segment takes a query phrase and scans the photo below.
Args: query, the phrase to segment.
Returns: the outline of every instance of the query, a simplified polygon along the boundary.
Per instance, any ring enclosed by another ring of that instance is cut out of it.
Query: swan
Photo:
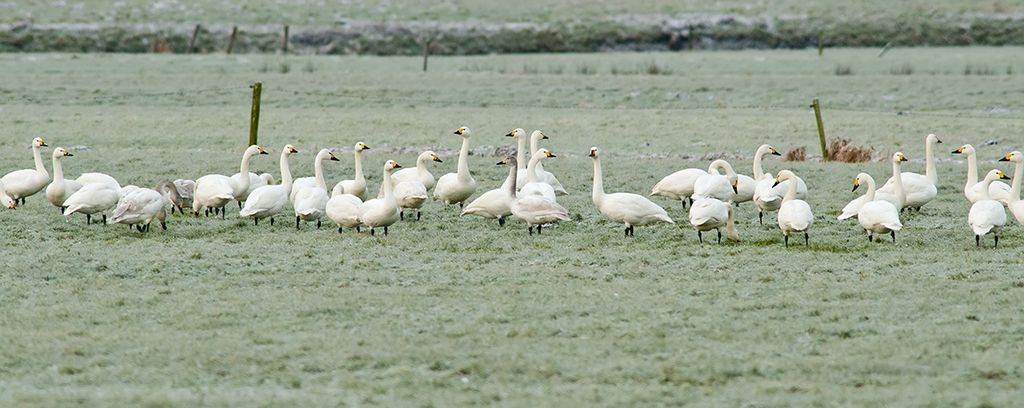
[[[242,203],[248,198],[245,194],[249,189],[251,178],[241,176],[249,174],[249,163],[251,158],[258,154],[268,154],[262,147],[255,145],[250,145],[243,153],[240,166],[240,172],[234,176],[230,177],[218,174],[205,175],[196,180],[193,201],[193,214],[198,215],[198,211],[207,207],[213,210],[215,214],[220,211],[222,218],[225,217],[224,206],[231,200],[236,200]]]
[[[443,163],[436,153],[428,150],[421,153],[417,159],[415,168],[404,168],[393,173],[391,177],[394,185],[403,182],[419,181],[428,190],[432,189],[435,185],[436,181],[434,177],[427,168],[430,161],[439,163]],[[382,198],[382,190],[377,198]]]
[[[370,150],[369,146],[362,142],[357,142],[354,147],[354,160],[355,172],[354,179],[350,180],[344,180],[337,183],[332,190],[332,195],[349,194],[356,196],[361,200],[365,200],[366,184],[366,180],[363,174],[361,155],[364,150]]]
[[[759,224],[763,225],[763,213],[767,211],[776,211],[781,205],[782,199],[788,189],[788,181],[784,182],[778,186],[773,188],[772,186],[775,180],[774,175],[764,172],[762,165],[763,158],[768,155],[782,156],[774,147],[764,144],[759,147],[755,153],[753,161],[753,177],[756,183],[755,190],[752,198],[755,204],[758,208]],[[797,177],[798,188],[796,198],[801,199],[806,199],[807,191],[806,185],[802,179]]]
[[[326,158],[332,161],[340,161],[329,149],[321,149],[316,156],[314,161],[315,185],[303,187],[301,191],[294,195],[293,205],[296,218],[296,228],[298,229],[300,225],[300,221],[311,221],[315,220],[318,230],[321,226],[321,218],[325,212],[327,203],[329,199],[327,189],[326,182],[324,178],[322,166],[322,161]],[[293,191],[299,183],[293,182],[292,187]]]
[[[389,160],[384,164],[382,178],[382,188],[384,191],[384,197],[379,199],[374,199],[364,202],[360,208],[359,220],[370,229],[371,236],[375,234],[375,228],[380,227],[384,227],[384,235],[388,236],[388,227],[398,221],[400,217],[400,209],[394,195],[392,187],[391,175],[394,169],[402,167],[393,160]]]
[[[926,138],[925,144],[926,164],[926,173],[923,175],[917,173],[907,172],[902,172],[901,177],[904,191],[906,196],[904,206],[905,208],[918,210],[923,206],[933,200],[937,195],[937,172],[935,166],[934,151],[934,145],[942,142],[933,134],[929,134]],[[891,177],[878,191],[881,193],[895,194],[895,177]]]
[[[1011,189],[1009,185],[1000,181],[993,181],[988,188],[987,194],[981,189],[982,184],[978,182],[976,155],[976,151],[971,144],[966,144],[951,153],[956,154],[962,154],[966,156],[967,160],[967,181],[964,190],[965,197],[972,203],[985,197],[1004,203],[1004,206],[1008,202]]]
[[[75,156],[63,147],[59,147],[53,150],[52,159],[54,176],[53,180],[47,187],[45,193],[48,200],[63,213],[64,205],[64,201],[71,195],[80,189],[82,185],[76,181],[64,179],[64,175],[62,165],[62,158]]]
[[[897,208],[902,210],[905,206],[906,202],[906,197],[902,182],[904,178],[900,177],[901,178],[894,183],[895,189],[888,191],[877,190],[873,200],[878,200],[890,202]],[[836,219],[843,220],[851,218],[857,215],[860,209],[868,200],[867,193],[855,199],[842,208],[841,214]],[[901,162],[908,160],[902,153],[898,152],[892,156],[892,161],[893,181],[896,175],[902,174],[901,170]]]
[[[288,198],[292,185],[292,181],[288,160],[290,155],[299,152],[296,148],[289,144],[284,147],[280,155],[280,166],[282,181],[280,185],[268,185],[257,188],[247,197],[243,209],[238,214],[242,217],[253,217],[254,225],[258,225],[259,219],[270,217],[272,226],[274,222],[274,215],[281,211],[288,202]]]
[[[732,205],[726,202],[713,198],[702,198],[694,201],[691,205],[688,215],[690,223],[698,233],[699,242],[703,243],[702,232],[716,230],[717,234],[717,242],[721,244],[721,227],[725,226],[727,231],[727,235],[730,240],[737,241],[739,240],[734,221],[734,210]]]
[[[569,216],[567,210],[556,202],[542,196],[536,195],[516,195],[515,186],[515,181],[518,171],[514,172],[510,170],[510,175],[515,175],[508,186],[508,193],[512,198],[510,204],[510,210],[513,215],[527,223],[529,233],[532,237],[534,226],[537,226],[537,234],[541,234],[542,228],[544,224],[552,224],[561,221],[569,221]]]
[[[119,191],[121,190],[121,186],[119,182],[111,176],[103,173],[90,172],[81,174],[75,181],[84,186],[90,184],[104,184],[113,189]]]
[[[169,180],[165,179],[158,182],[154,188],[157,191],[165,198],[167,203],[171,205],[171,211],[172,215],[175,208],[176,208],[184,215],[183,207],[186,203],[179,192],[176,185]]]
[[[185,208],[186,204],[191,211],[191,204],[193,200],[193,194],[195,187],[195,181],[188,179],[175,179],[173,183],[182,201],[182,205],[181,208]]]
[[[517,172],[517,183],[516,190],[519,191],[526,182],[527,174],[527,168],[528,160],[526,159],[527,147],[527,137],[524,129],[520,128],[516,128],[509,132],[505,137],[515,137],[517,144],[516,154]],[[539,137],[544,137],[542,132]],[[504,162],[500,162],[497,164],[505,164]]]
[[[433,192],[433,199],[447,204],[459,204],[461,209],[464,203],[475,191],[476,187],[476,183],[469,171],[468,155],[469,153],[469,141],[471,136],[471,132],[469,128],[463,126],[455,130],[454,134],[461,136],[463,139],[457,166],[458,168],[457,173],[448,173],[444,175],[438,180]]]
[[[896,206],[887,201],[881,200],[875,200],[876,190],[874,179],[869,175],[865,173],[860,173],[855,177],[853,190],[855,191],[862,183],[866,184],[865,202],[860,208],[857,213],[858,221],[868,235],[869,242],[873,242],[873,235],[876,233],[890,233],[894,244],[896,241],[895,233],[902,228],[899,218],[899,211]]]
[[[436,183],[434,177],[426,168],[429,161],[442,162],[433,151],[425,151],[418,156],[416,168],[404,168],[391,174],[393,192],[400,208],[400,219],[404,219],[404,209],[414,209],[416,213],[416,219],[420,221],[422,207],[428,197],[428,192]],[[383,198],[383,188],[379,188],[378,198]]]
[[[692,207],[693,201],[691,197],[694,191],[694,185],[697,179],[704,175],[708,174],[706,170],[694,168],[687,168],[673,173],[661,179],[653,188],[649,196],[660,196],[675,200],[681,200],[683,203],[683,208],[686,209],[686,199],[689,198]]]
[[[777,218],[778,224],[784,235],[784,243],[787,248],[789,235],[795,232],[803,232],[805,239],[805,246],[809,244],[808,230],[813,223],[813,214],[810,207],[806,201],[795,198],[797,190],[797,184],[794,179],[797,176],[792,172],[788,170],[782,170],[776,177],[775,186],[786,180],[793,180],[790,184],[789,188],[778,211]]]
[[[20,200],[21,204],[25,204],[25,199],[30,196],[35,194],[47,187],[50,181],[49,174],[44,166],[40,151],[41,147],[48,146],[42,138],[37,137],[33,139],[31,147],[35,165],[35,169],[26,169],[13,171],[3,176],[0,180],[5,186],[7,195],[16,201]]]
[[[0,204],[1,204],[8,209],[16,209],[16,204],[13,198],[12,198],[6,194],[6,190],[1,180],[0,183]]]
[[[121,195],[119,190],[115,189],[109,183],[96,183],[85,185],[80,189],[65,200],[64,204],[65,208],[62,215],[67,219],[76,212],[86,214],[87,225],[91,223],[91,217],[93,214],[102,213],[116,205]],[[102,214],[104,224],[106,224],[106,214]]]
[[[545,170],[542,163],[539,163],[537,167],[537,175],[539,180],[548,184],[551,185],[557,196],[558,195],[567,195],[567,192],[557,178],[551,173]],[[539,141],[550,138],[540,130],[534,130],[530,136],[530,154],[532,155],[539,151]]]
[[[1024,175],[1024,156],[1018,151],[1012,151],[999,160],[1002,161],[1007,161],[1015,163],[1015,167],[1010,196],[1008,198],[1008,208],[1019,224],[1024,224],[1024,200],[1020,199],[1021,180]]]
[[[604,192],[602,171],[599,151],[597,147],[591,147],[589,155],[592,159],[594,168],[592,200],[600,213],[613,222],[625,224],[625,236],[634,236],[634,227],[658,223],[675,224],[664,209],[641,195],[630,193],[616,193],[608,194]]]
[[[167,201],[163,194],[155,190],[147,188],[138,188],[121,196],[109,220],[108,224],[120,223],[136,227],[139,232],[148,232],[150,224],[155,220],[159,220],[162,229],[166,230],[165,215],[165,208]]]
[[[328,149],[321,149],[314,158],[314,177],[302,177],[294,179],[289,199],[292,203],[294,205],[298,193],[307,188],[317,187],[319,185],[315,174],[323,174],[322,163],[323,159],[328,159],[332,161],[341,161]]]
[[[504,182],[499,188],[487,191],[471,202],[465,207],[460,216],[469,215],[475,215],[490,219],[497,219],[500,226],[504,226],[507,217],[512,214],[511,209],[511,203],[516,194],[510,194],[510,191],[514,191],[514,184],[518,174],[517,164],[518,160],[515,156],[511,156],[496,163],[499,165],[510,165],[509,175]]]
[[[706,174],[699,177],[694,184],[694,191],[691,197],[694,201],[704,198],[714,198],[726,202],[733,202],[737,191],[737,175],[730,164],[724,160],[718,159],[711,163]],[[725,177],[719,174],[720,169],[726,172]]]
[[[988,197],[988,185],[997,179],[1002,179],[1006,180],[1010,179],[1002,171],[996,170],[991,170],[986,176],[984,180],[979,183],[985,188],[979,188],[980,196],[971,206],[968,217],[968,222],[975,235],[976,241],[976,245],[980,247],[980,242],[981,236],[991,233],[994,235],[994,247],[998,247],[999,233],[1002,228],[1006,223],[1006,214],[1002,203]]]
[[[253,172],[248,172],[249,186],[246,192],[242,195],[244,200],[255,189],[265,185],[271,185],[276,184],[274,177],[268,173],[263,173],[257,174]],[[237,173],[231,176],[232,183],[241,183],[241,173]],[[244,202],[236,200],[240,210]]]
[[[359,231],[359,227],[361,223],[359,219],[360,209],[362,202],[359,198],[351,194],[339,194],[333,196],[328,200],[325,211],[328,218],[335,222],[338,227],[338,232],[342,233],[342,227],[355,228]]]
[[[540,165],[542,159],[558,157],[546,149],[540,149],[532,155],[527,168],[527,182],[523,185],[518,195],[538,195],[556,202],[556,190],[549,184],[540,180],[537,170]]]

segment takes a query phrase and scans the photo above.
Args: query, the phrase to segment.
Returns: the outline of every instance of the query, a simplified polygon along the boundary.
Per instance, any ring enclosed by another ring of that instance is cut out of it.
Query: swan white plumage
[[[998,179],[1010,179],[1002,171],[996,170],[991,170],[981,182],[984,188],[979,188],[980,197],[971,206],[968,216],[968,223],[975,235],[976,241],[976,245],[980,247],[980,240],[982,236],[991,233],[994,235],[994,246],[998,248],[999,237],[999,233],[1006,223],[1006,213],[1002,203],[988,197],[988,185]]]
[[[956,154],[962,154],[966,156],[967,160],[967,179],[964,191],[964,195],[972,204],[983,197],[1001,202],[1005,205],[1009,199],[1011,189],[1009,185],[1000,181],[994,181],[988,185],[988,192],[982,191],[982,185],[978,180],[976,152],[975,148],[971,144],[966,144],[951,153]]]
[[[433,199],[448,204],[459,204],[460,208],[463,207],[463,203],[475,192],[476,186],[476,182],[473,178],[469,170],[468,153],[469,155],[469,141],[471,136],[471,132],[469,128],[463,126],[455,130],[454,134],[461,136],[463,139],[457,166],[457,173],[448,173],[444,175],[438,180],[433,192]]]
[[[10,209],[16,209],[16,204],[14,199],[7,195],[6,190],[1,180],[0,182],[0,202],[5,208]]]
[[[694,184],[694,191],[691,197],[694,201],[705,198],[714,198],[724,202],[733,202],[737,191],[737,175],[730,164],[724,160],[719,159],[713,161],[709,166],[707,174],[699,176]],[[718,170],[724,170],[726,175],[720,175]]]
[[[532,155],[526,171],[527,177],[527,182],[523,185],[519,192],[519,196],[526,195],[538,195],[556,202],[556,190],[549,184],[540,180],[537,170],[541,165],[542,159],[558,157],[547,149],[540,149]]]
[[[650,196],[660,196],[676,200],[681,200],[685,210],[687,197],[691,200],[690,205],[694,204],[691,196],[694,191],[694,185],[699,177],[709,174],[704,169],[688,168],[673,173],[661,179],[652,189]]]
[[[391,174],[394,195],[400,207],[400,219],[404,219],[404,209],[416,210],[416,220],[421,219],[421,209],[428,196],[428,192],[436,183],[433,176],[426,167],[429,161],[443,162],[433,151],[427,151],[420,154],[417,159],[415,168],[404,168]],[[383,198],[383,188],[379,188],[378,198]]]
[[[49,174],[46,169],[43,162],[40,151],[41,148],[48,146],[42,138],[37,137],[33,139],[31,147],[35,166],[35,169],[26,169],[13,171],[3,176],[0,180],[5,186],[7,195],[16,201],[20,200],[24,204],[26,198],[35,194],[47,187],[50,181]]]
[[[248,172],[249,184],[247,191],[243,194],[242,201],[236,200],[240,209],[244,203],[244,199],[254,190],[265,185],[270,185],[275,184],[275,180],[272,174],[266,173],[262,173],[258,174],[253,172]],[[237,184],[241,182],[241,173],[237,173],[231,176],[232,183]]]
[[[292,178],[288,160],[290,155],[299,152],[296,148],[290,144],[283,147],[280,157],[280,169],[283,181],[278,185],[267,185],[256,189],[247,197],[243,208],[238,215],[242,217],[253,217],[254,225],[258,225],[258,220],[270,217],[272,226],[274,222],[273,216],[280,212],[288,202],[288,198],[292,187]]]
[[[890,202],[882,200],[875,200],[876,190],[875,180],[869,175],[865,173],[860,173],[855,177],[853,190],[855,190],[862,184],[866,184],[866,191],[865,193],[866,201],[858,211],[857,215],[859,223],[868,235],[869,242],[873,242],[873,234],[878,233],[883,234],[887,233],[891,235],[894,244],[896,240],[896,232],[902,229],[902,225],[899,218],[899,209]]]
[[[1012,179],[1011,193],[1008,199],[1007,207],[1018,223],[1024,225],[1024,200],[1020,200],[1021,179],[1024,178],[1024,156],[1018,151],[1012,151],[999,160],[1013,162],[1015,165],[1014,175]]]
[[[370,228],[371,235],[375,235],[375,228],[384,227],[384,236],[388,235],[388,227],[398,221],[400,217],[400,209],[394,195],[391,177],[393,170],[401,167],[398,163],[393,160],[389,160],[384,164],[382,176],[382,188],[384,191],[384,197],[379,199],[374,199],[364,202],[360,208],[360,212],[359,219],[362,224]]]
[[[322,162],[324,159],[328,159],[332,161],[341,161],[328,149],[321,149],[314,158],[314,176],[308,177],[300,177],[293,180],[291,192],[289,198],[293,205],[295,204],[297,194],[307,188],[318,187],[318,182],[316,176],[317,173],[323,173],[322,166]]]
[[[432,189],[435,185],[436,181],[434,177],[427,167],[430,161],[443,163],[436,153],[428,150],[421,153],[417,158],[415,168],[404,168],[393,173],[391,177],[393,184],[396,185],[401,182],[418,181],[428,190]],[[382,198],[382,190],[377,198]]]
[[[690,223],[698,233],[699,242],[703,243],[702,232],[716,230],[717,234],[717,242],[721,244],[721,227],[726,227],[728,239],[735,241],[739,241],[739,237],[735,228],[734,217],[734,210],[732,204],[713,198],[702,198],[696,200],[691,204],[688,216]]]
[[[504,226],[507,217],[512,214],[511,209],[511,202],[515,196],[514,191],[514,184],[518,175],[518,171],[516,163],[518,160],[514,155],[498,162],[497,165],[510,165],[509,175],[499,188],[487,191],[466,205],[460,216],[469,215],[474,215],[489,219],[497,219],[500,226]]]
[[[592,159],[594,168],[593,179],[592,200],[600,213],[611,221],[624,224],[626,228],[624,234],[628,236],[633,236],[635,227],[658,223],[675,224],[664,209],[641,195],[630,193],[617,193],[605,194],[603,184],[603,175],[598,147],[591,147],[589,155]]]
[[[774,174],[763,171],[762,161],[765,156],[769,155],[782,156],[774,147],[763,143],[756,151],[753,161],[753,177],[757,184],[752,198],[755,204],[758,208],[759,218],[759,223],[763,225],[763,212],[776,211],[781,205],[782,199],[788,189],[788,181],[784,182],[776,187],[772,187],[775,180]],[[807,190],[807,186],[801,178],[797,177],[798,188],[796,198],[801,199],[806,199]]]
[[[65,200],[64,204],[65,208],[63,214],[67,220],[73,213],[81,213],[86,215],[87,224],[91,224],[91,216],[98,213],[102,213],[114,207],[118,202],[121,195],[119,190],[114,189],[109,183],[95,183],[85,185],[80,189]],[[106,214],[102,214],[104,225],[106,222]]]
[[[316,221],[317,228],[319,229],[321,225],[321,217],[326,213],[326,206],[329,199],[328,195],[326,182],[323,173],[322,162],[325,158],[335,162],[340,160],[328,149],[321,149],[316,156],[314,162],[314,185],[302,187],[300,184],[301,191],[294,195],[293,205],[296,218],[296,228],[298,229],[300,225],[300,221]],[[293,181],[293,194],[296,185]]]
[[[338,227],[338,232],[342,233],[342,227],[353,228],[357,228],[357,233],[361,224],[359,219],[360,209],[362,202],[358,197],[350,194],[339,194],[331,197],[328,201],[326,207],[326,214]]]
[[[791,171],[782,169],[776,177],[775,185],[781,184],[782,181],[788,180],[792,181],[780,207],[777,216],[778,224],[784,235],[784,243],[788,248],[788,238],[792,233],[803,232],[805,239],[805,245],[809,245],[809,238],[808,231],[813,223],[813,214],[809,205],[806,201],[795,198],[797,190],[796,175]]]
[[[107,224],[121,223],[136,227],[139,232],[148,232],[150,224],[155,220],[159,221],[162,229],[166,230],[165,214],[165,208],[167,201],[163,194],[155,190],[147,188],[138,188],[124,194],[120,199]]]
[[[930,202],[937,196],[937,172],[935,167],[934,150],[934,144],[942,143],[935,134],[930,134],[926,136],[925,144],[926,164],[926,172],[924,175],[911,172],[900,172],[905,196],[904,208],[909,208],[920,210],[921,207]],[[877,190],[883,194],[895,194],[895,177],[890,177],[887,182]]]
[[[363,173],[361,155],[364,150],[370,150],[369,146],[362,142],[357,142],[354,147],[354,165],[355,171],[354,178],[350,180],[342,180],[335,185],[332,190],[332,195],[349,194],[356,196],[361,200],[365,200],[366,186],[366,180]]]
[[[528,226],[529,235],[533,235],[533,229],[536,225],[538,234],[540,235],[544,224],[553,224],[562,221],[566,221],[570,220],[567,210],[556,202],[538,195],[527,195],[514,197],[510,205],[510,210],[514,216],[524,221]],[[509,186],[509,195],[515,195],[514,183]]]
[[[181,196],[177,187],[172,181],[165,179],[158,182],[153,189],[157,191],[163,195],[170,207],[171,214],[173,215],[175,209],[177,209],[184,215],[183,209],[187,203]]]
[[[876,190],[876,192],[874,200],[878,200],[890,202],[899,209],[905,208],[906,200],[906,196],[901,177],[898,181],[894,183],[894,189],[887,191]],[[869,201],[866,193],[851,201],[843,207],[841,213],[836,219],[843,220],[851,218],[857,215],[860,209],[865,203]],[[898,152],[893,155],[891,160],[893,175],[902,174],[901,169],[901,162],[908,160],[902,153]]]
[[[52,159],[54,176],[52,181],[46,188],[45,195],[51,204],[57,207],[63,212],[64,202],[71,195],[80,189],[82,185],[76,181],[65,179],[61,160],[65,157],[75,156],[63,147],[59,147],[53,150]]]
[[[249,189],[251,181],[250,177],[242,175],[249,175],[249,163],[252,157],[258,154],[268,154],[261,146],[253,145],[247,147],[243,153],[240,165],[240,172],[231,177],[219,174],[212,174],[203,176],[196,180],[193,195],[193,214],[198,215],[198,211],[208,207],[216,212],[221,212],[222,218],[224,217],[224,208],[229,201],[236,200],[242,203],[249,197],[245,194]]]

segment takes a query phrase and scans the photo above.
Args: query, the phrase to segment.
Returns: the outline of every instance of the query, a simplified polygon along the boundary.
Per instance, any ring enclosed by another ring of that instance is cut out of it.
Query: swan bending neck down
[[[2,181],[0,181],[0,202],[5,208],[10,209],[16,209],[16,204],[13,198],[7,195],[6,190]]]
[[[517,195],[515,187],[517,175],[518,173],[510,170],[510,175],[512,179],[507,187],[508,196],[511,197],[510,209],[513,215],[527,223],[529,233],[532,237],[534,225],[536,226],[538,235],[542,233],[543,224],[552,224],[561,221],[569,221],[569,216],[567,210],[556,202],[542,196],[536,195]],[[515,164],[514,158],[510,158],[510,163]]]
[[[593,162],[593,184],[592,199],[599,212],[610,220],[625,225],[625,236],[634,236],[634,226],[658,223],[675,224],[665,210],[645,197],[630,193],[621,193],[605,194],[603,186],[603,175],[598,147],[592,147],[589,154]]]
[[[280,212],[287,204],[293,181],[288,162],[289,156],[299,152],[295,147],[289,144],[283,148],[280,157],[280,169],[282,177],[282,183],[278,185],[265,185],[254,190],[247,198],[243,208],[238,215],[242,217],[252,217],[256,226],[260,218],[270,218],[272,226],[274,222],[273,216]]]
[[[1024,176],[1024,155],[1019,151],[1012,151],[999,160],[1013,162],[1015,166],[1010,195],[1008,198],[1008,208],[1019,224],[1024,224],[1024,200],[1020,199],[1021,181]]]
[[[118,223],[127,224],[130,228],[134,226],[140,233],[149,231],[149,226],[154,220],[158,220],[163,230],[167,229],[165,221],[165,208],[167,201],[163,194],[155,190],[147,188],[138,188],[127,193],[120,199],[109,221],[110,224]]]
[[[866,173],[860,173],[855,177],[853,190],[855,191],[861,184],[866,184],[865,202],[857,212],[858,221],[867,234],[869,242],[873,242],[873,237],[875,233],[890,233],[894,244],[896,241],[896,232],[902,228],[899,218],[899,211],[895,205],[887,201],[875,199],[876,195],[876,185],[874,179]]]
[[[805,246],[809,244],[809,236],[808,231],[813,222],[813,214],[807,202],[796,198],[797,190],[796,175],[792,172],[788,170],[782,170],[777,175],[774,187],[780,184],[784,181],[790,180],[789,188],[784,197],[781,205],[777,214],[778,224],[784,235],[784,243],[787,248],[789,235],[795,232],[803,232],[805,240]]]
[[[976,241],[976,245],[980,247],[980,240],[982,236],[991,233],[994,235],[995,243],[994,247],[998,247],[999,235],[1000,230],[1005,226],[1006,220],[1006,214],[1003,206],[1000,202],[990,198],[988,195],[988,188],[991,183],[998,179],[1010,179],[1001,171],[992,169],[980,183],[983,187],[980,191],[981,197],[973,203],[970,209],[968,217],[968,222],[975,235]]]
[[[21,204],[25,204],[26,197],[33,195],[44,189],[50,183],[49,174],[46,169],[43,162],[40,151],[41,148],[48,146],[41,137],[33,138],[32,147],[31,145],[35,169],[26,169],[13,171],[0,178],[6,189],[6,194],[17,202],[20,200]]]

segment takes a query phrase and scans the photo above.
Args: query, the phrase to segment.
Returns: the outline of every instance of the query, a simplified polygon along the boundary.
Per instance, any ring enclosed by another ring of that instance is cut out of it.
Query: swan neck
[[[754,180],[761,180],[764,175],[762,164],[763,157],[766,153],[759,148],[753,159],[753,172]]]
[[[1009,198],[1010,202],[1016,202],[1020,201],[1021,180],[1024,175],[1024,160],[1019,162],[1015,163],[1015,168],[1012,183],[1011,189],[1011,193]]]
[[[727,231],[727,235],[730,239],[738,241],[739,237],[735,225],[735,210],[733,205],[729,205],[729,209],[727,223],[726,227]]]
[[[978,184],[982,184],[982,188],[978,189],[980,194],[980,197],[978,201],[983,200],[987,200],[991,199],[989,191],[990,186],[994,180],[987,177]]]
[[[968,188],[978,183],[978,177],[976,159],[976,154],[973,152],[967,155],[967,164],[968,168],[967,181],[967,186]]]
[[[464,136],[460,152],[458,162],[458,179],[464,181],[469,179],[470,177],[468,160],[469,146],[469,138]]]
[[[531,134],[530,141],[530,154],[533,155],[535,154],[538,149],[539,151],[539,146],[540,134]]]
[[[46,174],[48,178],[48,173],[45,168],[43,160],[41,156],[40,150],[39,146],[34,145],[33,148],[34,163],[36,168],[36,171],[42,174]]]
[[[866,178],[865,183],[867,188],[865,196],[865,202],[870,202],[875,200],[876,194],[876,186],[873,178]]]
[[[356,149],[354,153],[355,171],[354,180],[358,181],[361,180],[365,180],[362,167],[361,158],[362,151],[357,149]]]
[[[247,191],[250,185],[249,171],[250,165],[250,161],[252,154],[247,150],[243,155],[240,165],[239,177],[238,186],[238,190],[243,192]]]
[[[522,137],[517,137],[517,169],[525,169],[527,163],[526,156],[526,140]]]
[[[64,175],[60,156],[56,156],[52,158],[53,165],[54,179],[53,181],[59,185],[63,185]]]
[[[797,189],[797,184],[796,177],[788,177],[787,180],[789,182],[787,191],[783,199],[783,203],[784,202],[796,199]]]
[[[926,143],[926,177],[930,183],[937,186],[937,172],[935,163],[934,152],[934,148],[933,143]]]
[[[538,182],[537,168],[541,159],[546,156],[537,154],[533,154],[532,158],[531,158],[527,167],[527,183],[534,182]]]
[[[326,191],[327,190],[326,183],[323,173],[322,164],[324,157],[323,155],[318,155],[315,159],[314,166],[314,170],[315,178],[317,186]]]
[[[892,166],[895,189],[896,196],[900,204],[898,207],[902,207],[906,200],[905,192],[901,172],[901,166],[899,161],[893,161]]]
[[[384,200],[389,202],[394,201],[392,186],[392,181],[389,173],[387,169],[384,169],[382,175],[382,185],[384,192]]]
[[[602,201],[605,195],[603,187],[603,173],[599,156],[595,157],[593,161],[594,170],[592,199],[598,207]]]
[[[417,176],[422,180],[428,172],[426,167],[427,161],[431,159],[431,157],[421,155],[418,159],[416,165],[416,170]]]
[[[510,197],[515,200],[516,196],[516,187],[518,171],[517,167],[510,166],[509,175],[506,180],[507,185],[506,187]]]
[[[290,195],[291,190],[293,181],[288,161],[289,152],[285,151],[281,153],[280,160],[280,169],[282,177],[282,184],[285,188],[287,193]],[[248,180],[248,174],[244,174],[243,180]]]

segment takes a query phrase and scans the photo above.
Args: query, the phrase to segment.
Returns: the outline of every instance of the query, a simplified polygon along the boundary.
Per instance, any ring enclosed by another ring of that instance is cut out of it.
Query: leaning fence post
[[[251,119],[250,126],[249,145],[256,145],[258,141],[258,130],[260,110],[260,103],[262,86],[262,82],[255,82],[251,87],[253,90],[252,98]]]
[[[287,54],[288,52],[289,34],[289,26],[285,24],[283,31],[282,50],[282,54]]]
[[[196,41],[201,28],[201,24],[197,24],[195,27],[188,46],[187,53],[193,53]]]
[[[814,98],[812,102],[811,106],[814,110],[816,121],[819,139],[822,155],[824,161],[829,161],[826,145],[825,134],[820,108],[820,104],[818,98]]]
[[[236,40],[238,30],[237,26],[233,26],[233,27],[226,50],[226,54],[231,54]]]

